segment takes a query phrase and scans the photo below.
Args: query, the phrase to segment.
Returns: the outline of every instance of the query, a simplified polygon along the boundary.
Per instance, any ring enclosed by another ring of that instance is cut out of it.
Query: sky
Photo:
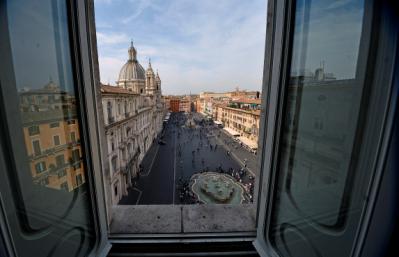
[[[293,74],[297,74],[304,70],[306,71],[313,72],[324,62],[324,66],[325,72],[332,73],[338,79],[351,79],[355,77],[358,64],[357,64],[361,38],[364,4],[364,0],[340,0],[336,1],[324,0],[316,1],[299,1],[296,10],[296,22],[294,38],[294,49],[292,65],[291,69]],[[304,18],[305,9],[308,9],[308,17]],[[307,30],[304,24],[306,18],[308,27]],[[310,3],[306,7],[305,3]]]
[[[132,39],[138,54],[138,60],[146,70],[150,57],[153,69],[158,69],[162,82],[163,94],[181,94],[198,93],[204,91],[220,92],[233,90],[237,87],[249,90],[261,90],[262,82],[266,26],[267,0],[253,0],[249,1],[235,0],[125,0],[95,0],[95,8],[97,36],[101,81],[113,85],[118,78],[120,69],[127,60],[128,56],[127,50]]]

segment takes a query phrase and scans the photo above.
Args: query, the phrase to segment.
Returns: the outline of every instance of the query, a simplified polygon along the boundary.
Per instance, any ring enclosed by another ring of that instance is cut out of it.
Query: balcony
[[[67,149],[65,148],[79,146],[80,144],[80,139],[78,139],[68,143],[60,145],[40,151],[40,152],[32,154],[27,157],[31,160],[32,160],[47,156],[54,154],[59,151],[62,150]]]
[[[149,106],[143,106],[139,107],[139,108],[137,112],[139,113],[143,112],[147,110],[150,110],[152,108]]]

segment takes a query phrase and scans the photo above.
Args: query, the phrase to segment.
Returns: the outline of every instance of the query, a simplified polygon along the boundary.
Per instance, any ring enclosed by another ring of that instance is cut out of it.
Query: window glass
[[[50,123],[50,127],[53,128],[59,127],[60,126],[59,122],[52,122],[54,123]]]
[[[71,142],[75,142],[76,141],[76,137],[75,132],[71,132],[70,134],[70,138]]]
[[[41,154],[41,149],[39,140],[34,140],[33,142],[32,140],[33,148],[33,155],[36,156]]]
[[[60,145],[60,137],[57,135],[53,137],[54,141],[54,145],[56,146]]]
[[[19,256],[86,256],[91,249],[93,238],[92,210],[87,195],[89,194],[82,156],[82,146],[78,143],[71,145],[61,143],[68,142],[67,137],[71,130],[77,131],[75,136],[79,143],[79,130],[77,88],[71,57],[71,42],[67,2],[48,0],[14,0],[3,3],[7,14],[7,30],[1,25],[1,34],[9,37],[9,50],[10,58],[0,58],[13,70],[13,74],[6,74],[12,83],[2,84],[1,89],[5,99],[4,122],[10,132],[10,143],[15,165],[6,172],[13,173],[9,180],[14,192],[9,198],[14,200],[18,212],[16,216],[19,225],[11,229]],[[64,158],[68,160],[70,158],[79,165],[79,169],[74,169],[71,162],[65,162]],[[68,123],[71,126],[60,126]]]
[[[25,22],[16,19],[17,11],[11,11],[16,4],[10,4],[10,26],[14,67],[16,76],[17,90],[19,95],[22,125],[26,143],[26,150],[31,162],[43,161],[49,164],[54,164],[55,153],[53,147],[60,145],[62,137],[68,134],[68,129],[59,134],[64,129],[48,129],[59,127],[59,123],[65,121],[70,125],[75,124],[77,117],[77,110],[72,72],[69,54],[68,38],[65,21],[61,20],[61,7],[57,4],[48,3],[41,13],[49,16],[44,20],[37,19],[31,15],[25,17],[34,21],[29,27],[31,31],[24,27]],[[47,186],[56,189],[60,187],[60,182],[57,178],[57,174],[49,173],[39,179],[33,177],[34,181],[39,181],[51,177]],[[72,155],[77,162],[76,153],[81,145],[76,145],[74,150],[66,147],[61,151],[66,155]],[[30,136],[35,136],[36,140],[32,141],[33,150],[30,146]],[[45,21],[52,25],[52,27],[45,26]],[[38,8],[36,1],[36,5],[32,3],[32,8]],[[71,171],[71,167],[67,167],[67,173]],[[54,108],[61,105],[62,109]],[[25,67],[29,65],[29,70]]]
[[[63,153],[62,155],[60,155],[56,156],[56,162],[57,166],[61,166],[65,164],[65,161]]]
[[[363,1],[352,0],[339,2],[323,1],[296,1],[295,21],[288,81],[286,85],[286,103],[280,148],[272,219],[271,240],[283,256],[345,256],[349,253],[352,241],[347,239],[340,249],[328,249],[327,245],[321,251],[315,247],[314,242],[324,244],[323,240],[328,238],[326,234],[344,231],[348,212],[356,212],[348,205],[355,174],[356,150],[359,136],[360,118],[364,76],[359,71],[364,63],[358,63],[363,21]],[[320,254],[327,249],[326,253]]]
[[[32,126],[28,128],[29,132],[30,137],[31,136],[39,134],[40,132],[39,126],[33,125],[35,126]]]

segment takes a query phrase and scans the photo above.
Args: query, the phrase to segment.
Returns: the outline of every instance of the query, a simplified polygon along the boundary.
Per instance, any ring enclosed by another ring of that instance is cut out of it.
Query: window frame
[[[277,169],[280,153],[279,144],[282,134],[283,115],[285,114],[286,92],[285,86],[289,75],[289,63],[292,47],[290,41],[293,36],[293,28],[295,24],[295,1],[285,0],[269,0],[268,7],[265,61],[264,67],[263,88],[262,94],[268,99],[262,99],[262,109],[266,100],[267,107],[264,111],[266,125],[261,127],[260,136],[268,135],[262,142],[262,169],[259,188],[257,223],[257,235],[254,245],[260,256],[278,257],[279,255],[272,245],[268,236],[271,225],[271,210],[273,204]],[[373,169],[373,182],[367,190],[369,201],[362,211],[361,219],[354,243],[353,256],[363,256],[362,249],[367,236],[367,232],[376,203],[377,193],[379,189],[386,158],[388,154],[389,141],[393,131],[395,108],[397,101],[397,90],[393,82],[398,81],[399,75],[394,73],[395,65],[398,70],[397,57],[392,61],[385,63],[399,48],[391,38],[398,38],[399,30],[394,27],[395,18],[389,11],[389,4],[385,3],[380,5],[375,4],[379,1],[365,0],[365,9],[364,14],[371,17],[363,20],[368,31],[379,31],[379,37],[372,34],[371,38],[362,38],[359,47],[358,65],[363,76],[364,83],[375,85],[386,83],[383,93],[376,93],[376,86],[372,87],[372,93],[378,95],[370,97],[370,102],[380,104],[378,111],[384,110],[381,129],[381,137],[378,141],[379,151],[373,157],[377,161]],[[375,63],[370,62],[366,65],[366,58],[374,58]],[[384,17],[376,22],[374,18],[379,14]],[[383,73],[374,77],[366,72]],[[380,13],[390,13],[392,16],[384,16]],[[370,49],[378,51],[371,53]],[[369,111],[375,114],[376,110]],[[378,48],[370,48],[374,46]],[[396,91],[396,95],[392,93]]]
[[[54,136],[53,134],[53,147],[56,147],[61,145],[61,139],[59,134],[55,134]],[[58,144],[56,144],[56,137],[58,141]]]
[[[108,234],[109,243],[114,244],[130,243],[134,244],[149,243],[165,243],[198,242],[251,242],[256,238],[256,227],[252,232],[229,232],[183,233],[166,233],[126,234]],[[104,120],[109,117],[102,117],[103,109],[102,105],[100,88],[94,85],[99,85],[100,81],[98,60],[95,23],[94,14],[94,0],[85,0],[89,3],[88,16],[89,22],[88,29],[91,33],[87,34],[89,41],[91,51],[89,56],[90,60],[90,68],[93,72],[92,77],[94,84],[86,83],[92,86],[90,90],[92,99],[88,101],[93,101],[96,105],[94,110],[98,110],[99,115],[93,114],[93,119],[97,122],[97,126],[89,126],[89,135],[105,135],[104,128]],[[106,137],[100,137],[96,139],[98,144],[92,146],[98,148],[99,154],[102,164],[99,170],[104,174],[110,174],[112,165],[107,164],[108,154],[108,147]],[[103,226],[110,227],[109,221],[111,216],[109,208],[112,202],[113,192],[113,186],[104,184],[103,175],[99,175],[94,178],[98,184],[103,184],[103,200],[103,204],[108,207],[106,212],[108,218]],[[255,193],[253,205],[256,209],[260,208],[257,204],[259,179],[255,179]],[[144,124],[144,119],[142,116],[138,121]],[[258,163],[263,162],[259,157]],[[262,140],[262,136],[260,132],[260,140]],[[262,122],[263,118],[259,121]]]
[[[78,118],[82,128],[81,134],[82,142],[81,146],[85,154],[82,158],[85,159],[87,171],[85,180],[88,185],[88,197],[91,207],[90,211],[93,218],[93,234],[94,240],[92,250],[88,256],[106,256],[111,247],[107,237],[106,218],[106,210],[102,200],[103,198],[103,186],[99,180],[101,177],[99,154],[98,148],[89,147],[96,145],[98,136],[96,128],[95,104],[92,90],[95,86],[93,79],[93,72],[90,59],[91,51],[89,40],[92,39],[87,35],[90,33],[88,23],[93,20],[88,18],[88,14],[95,15],[87,10],[94,7],[92,1],[67,1],[66,8],[68,22],[69,44],[71,55],[72,71],[76,83],[75,92],[80,112]],[[18,256],[18,252],[14,243],[18,238],[13,238],[14,234],[10,229],[16,226],[16,220],[6,213],[15,212],[12,197],[9,197],[9,188],[7,188],[0,202],[0,229],[1,237],[4,241],[4,247],[9,257]],[[22,136],[15,136],[13,141],[15,149],[10,149],[10,153],[6,155],[0,147],[0,169],[6,170],[11,165],[13,169],[25,171],[25,163],[17,161],[20,154],[26,155],[25,143]],[[0,66],[3,71],[1,74],[0,98],[5,99],[5,95],[14,96],[15,92],[15,83],[13,75],[13,68],[2,59]],[[4,56],[4,60],[11,60],[10,43],[6,37],[4,41],[0,46],[0,51]],[[7,13],[5,8],[0,8],[0,28],[8,31],[7,18]],[[21,127],[19,119],[12,119],[9,115],[5,115],[6,119],[5,124],[10,124],[14,127]],[[9,135],[19,135],[20,131],[8,131],[8,126],[0,126],[0,132]],[[13,105],[7,110],[7,114],[12,113],[18,113],[20,109]],[[1,138],[0,143],[6,145],[10,143],[8,138]],[[21,172],[24,176],[28,176],[31,172]],[[5,7],[5,2],[0,0],[1,5]]]
[[[40,138],[35,138],[31,140],[32,144],[32,152],[34,156],[37,156],[42,154],[43,152],[43,150],[41,144]],[[39,147],[39,152],[37,153],[35,149],[36,148],[35,145],[36,141]]]
[[[98,124],[103,124],[103,121],[97,117],[96,110],[102,111],[101,101],[96,101],[96,89],[100,83],[98,67],[98,60],[94,59],[93,55],[97,56],[97,49],[92,47],[96,44],[95,32],[94,17],[94,0],[87,0],[85,1],[71,1],[70,6],[69,13],[72,25],[71,38],[73,45],[71,53],[78,83],[76,93],[80,101],[78,103],[81,111],[78,116],[82,124],[81,139],[83,150],[85,154],[82,158],[87,162],[87,170],[92,172],[87,172],[87,178],[84,180],[88,183],[90,190],[90,198],[93,208],[92,213],[95,218],[94,223],[95,228],[96,244],[90,256],[106,256],[111,247],[108,237],[107,210],[104,203],[105,195],[101,169],[101,157],[102,145],[100,145],[100,136],[104,129]]]
[[[112,195],[104,186],[103,174],[107,174],[108,165],[104,165],[107,158],[107,143],[105,138],[101,137],[104,133],[103,125],[104,121],[101,115],[97,115],[96,110],[102,111],[102,106],[99,89],[99,71],[96,42],[96,34],[94,16],[94,0],[76,1],[70,3],[69,13],[72,25],[71,40],[74,46],[71,50],[78,84],[76,93],[80,101],[78,103],[80,108],[79,119],[82,125],[82,146],[86,155],[82,156],[89,166],[86,179],[90,189],[90,199],[92,203],[96,238],[96,245],[91,256],[105,256],[111,247],[111,243],[188,242],[195,242],[252,241],[255,237],[255,232],[184,234],[144,234],[117,235],[109,236],[108,231],[108,219],[109,215],[106,205]],[[284,51],[287,51],[284,34],[288,26],[286,16],[290,10],[290,1],[284,1],[270,0],[268,4],[267,30],[263,80],[262,103],[262,112],[260,120],[259,143],[259,151],[262,155],[259,159],[261,171],[255,185],[255,190],[259,194],[254,199],[254,203],[257,207],[257,218],[258,236],[255,243],[257,250],[262,254],[269,256],[273,253],[263,232],[268,227],[265,218],[269,205],[266,200],[270,197],[269,191],[273,189],[272,180],[273,172],[273,158],[276,150],[275,145],[278,141],[278,132],[281,125],[282,102],[280,82],[284,65]],[[11,237],[8,233],[4,233],[6,247],[10,253],[14,252]],[[3,214],[0,210],[0,226],[2,231],[6,231]],[[0,165],[2,157],[0,154]]]

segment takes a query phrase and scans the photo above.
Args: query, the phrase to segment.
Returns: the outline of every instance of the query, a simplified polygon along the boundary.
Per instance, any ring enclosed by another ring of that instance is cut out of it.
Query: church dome
[[[137,80],[141,80],[145,81],[145,71],[144,69],[137,60],[137,52],[133,45],[133,43],[131,43],[131,45],[128,51],[129,55],[129,59],[128,60],[123,66],[120,71],[119,75],[118,82],[130,81]]]

